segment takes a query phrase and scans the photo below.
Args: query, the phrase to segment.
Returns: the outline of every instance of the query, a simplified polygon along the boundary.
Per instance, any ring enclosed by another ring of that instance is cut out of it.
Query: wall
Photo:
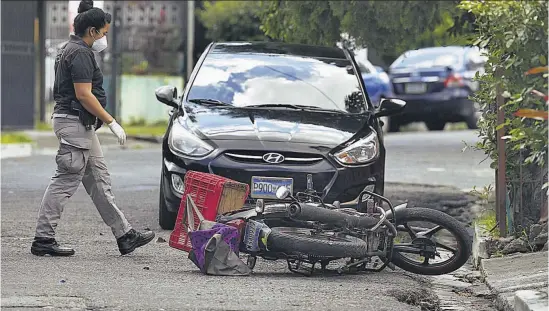
[[[28,129],[34,127],[36,71],[36,51],[35,44],[38,40],[35,31],[35,19],[38,10],[37,1],[1,1],[1,36],[2,40],[1,59],[1,121],[2,129]]]
[[[122,75],[120,79],[120,110],[119,117],[122,122],[130,122],[132,119],[137,120],[143,119],[148,123],[153,123],[159,121],[167,121],[169,117],[168,114],[171,108],[157,100],[155,94],[155,89],[164,85],[172,85],[178,88],[178,94],[182,94],[184,83],[183,77],[173,76],[150,76],[128,75]],[[104,81],[104,89],[108,92],[110,77],[105,76]]]

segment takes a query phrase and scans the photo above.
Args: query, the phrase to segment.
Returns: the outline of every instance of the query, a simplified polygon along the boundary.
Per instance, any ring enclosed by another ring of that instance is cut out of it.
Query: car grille
[[[278,164],[289,165],[308,165],[315,164],[323,160],[323,157],[315,154],[309,154],[290,152],[275,152],[284,156],[284,161]],[[234,161],[244,163],[255,163],[268,164],[263,160],[263,156],[271,151],[254,151],[232,150],[224,153],[224,155]],[[277,165],[276,163],[271,165]]]
[[[308,173],[305,171],[290,171],[276,170],[276,169],[264,172],[258,172],[248,171],[244,169],[235,167],[220,167],[215,164],[212,164],[211,169],[212,173],[229,178],[238,182],[250,184],[251,182],[252,176],[264,176],[273,177],[292,178],[294,182],[294,192],[305,191],[307,186],[307,177]],[[321,194],[331,181],[336,173],[335,169],[319,172],[312,174],[312,176],[314,189]]]

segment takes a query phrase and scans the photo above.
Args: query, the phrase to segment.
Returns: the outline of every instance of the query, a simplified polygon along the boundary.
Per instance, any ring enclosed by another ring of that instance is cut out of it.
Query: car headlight
[[[178,120],[173,123],[169,136],[168,143],[171,151],[177,154],[193,157],[202,157],[212,152],[214,148],[190,132],[181,125]]]
[[[365,164],[374,160],[378,158],[379,152],[379,143],[376,131],[372,131],[368,136],[357,141],[340,151],[334,154],[334,155],[338,162],[345,165],[361,164]]]

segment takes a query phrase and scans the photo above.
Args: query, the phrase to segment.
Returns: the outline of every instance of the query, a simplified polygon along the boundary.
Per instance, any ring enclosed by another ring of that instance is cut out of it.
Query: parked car
[[[406,101],[407,105],[403,112],[390,118],[389,131],[398,131],[400,126],[414,122],[424,122],[429,130],[443,130],[447,122],[466,122],[468,129],[476,129],[480,113],[478,104],[470,100],[469,96],[478,89],[478,82],[472,81],[475,75],[479,70],[482,74],[486,59],[476,47],[449,46],[426,48],[406,52],[395,60],[389,69],[389,75],[392,83],[395,96]]]
[[[336,47],[321,47],[270,42],[256,43],[212,43],[205,50],[195,67],[180,99],[174,86],[163,86],[156,90],[157,99],[173,108],[162,147],[162,162],[159,213],[159,225],[166,230],[172,228],[184,189],[184,175],[190,170],[213,173],[250,185],[250,205],[258,198],[274,199],[278,187],[284,185],[294,193],[306,190],[309,173],[314,188],[320,197],[330,202],[336,200],[343,202],[354,200],[366,186],[382,195],[384,187],[385,148],[378,118],[400,111],[405,103],[398,100],[384,100],[377,110],[372,105],[351,53]]]
[[[378,106],[382,98],[390,98],[394,97],[391,81],[388,75],[381,67],[372,65],[372,64],[360,50],[355,51],[355,59],[358,65],[369,96],[375,106]]]

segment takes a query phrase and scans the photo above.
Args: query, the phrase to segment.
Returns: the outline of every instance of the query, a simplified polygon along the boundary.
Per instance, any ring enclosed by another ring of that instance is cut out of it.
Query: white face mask
[[[107,43],[107,38],[108,37],[104,36],[102,38],[95,41],[94,42],[92,45],[91,49],[97,52],[100,52],[107,48],[108,44]]]

